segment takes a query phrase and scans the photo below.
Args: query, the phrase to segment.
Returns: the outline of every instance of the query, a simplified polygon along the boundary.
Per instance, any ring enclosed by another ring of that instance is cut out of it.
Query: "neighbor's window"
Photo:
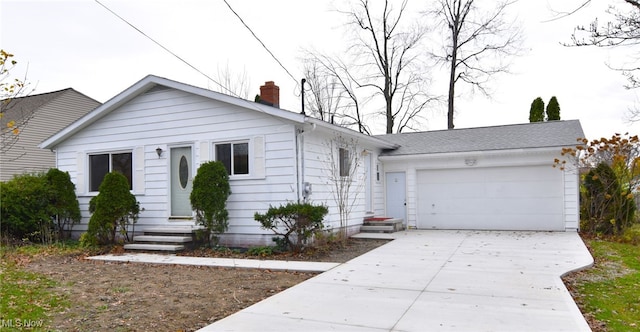
[[[233,143],[215,144],[215,159],[223,163],[229,175],[244,175],[249,174],[249,146],[248,142],[243,142],[239,143]]]
[[[350,172],[350,159],[349,150],[348,150],[344,148],[339,148],[339,170],[340,176],[349,176]]]
[[[110,153],[89,155],[89,173],[90,191],[98,191],[105,175],[110,172],[113,171],[119,172],[125,176],[129,184],[129,189],[132,189],[132,152],[126,152],[124,153]]]

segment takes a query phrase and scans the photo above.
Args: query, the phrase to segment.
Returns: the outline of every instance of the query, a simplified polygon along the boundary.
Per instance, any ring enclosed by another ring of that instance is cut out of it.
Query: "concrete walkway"
[[[130,253],[132,254],[114,255],[106,255],[87,257],[92,260],[119,262],[131,262],[140,263],[163,264],[188,265],[201,266],[239,268],[250,268],[276,270],[310,272],[322,272],[327,271],[341,264],[338,263],[322,262],[289,261],[242,259],[216,258],[180,256],[173,255],[159,254]]]
[[[577,234],[572,232],[493,232],[471,231],[407,231],[393,234],[396,240],[286,290],[204,328],[199,331],[486,331],[589,331],[589,327],[559,277],[567,272],[588,266],[594,261]]]

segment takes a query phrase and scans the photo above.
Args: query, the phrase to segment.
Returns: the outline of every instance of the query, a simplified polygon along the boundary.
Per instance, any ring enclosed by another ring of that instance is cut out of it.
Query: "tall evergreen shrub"
[[[531,104],[529,120],[531,122],[543,122],[545,119],[545,113],[544,102],[541,97],[537,97]]]
[[[556,97],[554,95],[550,100],[546,108],[547,120],[550,121],[560,120],[560,107]]]
[[[116,233],[119,228],[121,234],[128,240],[128,226],[136,222],[140,212],[139,203],[134,195],[129,191],[129,185],[127,179],[123,174],[116,172],[106,174],[100,186],[98,195],[92,198],[89,205],[89,210],[92,214],[89,222],[87,234],[84,239],[89,244],[93,243],[100,244],[109,244],[116,242]]]
[[[81,216],[79,204],[75,191],[75,186],[72,182],[68,173],[52,168],[46,173],[45,178],[48,186],[49,210],[56,227],[58,238],[63,239],[69,237],[73,226],[81,221]]]
[[[219,235],[225,232],[228,228],[228,212],[226,208],[226,201],[231,193],[229,182],[229,177],[226,169],[221,162],[213,161],[204,163],[200,166],[194,179],[190,200],[192,207],[196,213],[196,219],[198,224],[204,226],[203,234],[209,245],[216,244],[219,239]]]

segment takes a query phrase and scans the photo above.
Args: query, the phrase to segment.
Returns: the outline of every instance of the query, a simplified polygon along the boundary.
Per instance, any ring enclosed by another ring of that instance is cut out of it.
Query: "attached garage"
[[[502,167],[463,169],[421,170],[417,172],[417,227],[423,229],[473,229],[496,230],[564,230],[563,207],[562,173],[549,166],[519,166],[517,167]]]
[[[380,156],[385,173],[404,174],[406,178],[404,193],[407,199],[402,202],[386,198],[384,214],[397,213],[398,209],[405,212],[407,227],[422,229],[507,230],[562,231],[579,229],[579,181],[577,171],[569,167],[564,171],[552,167],[554,158],[561,158],[560,152],[563,147],[575,146],[577,139],[585,136],[578,120],[499,126],[387,135],[379,136],[401,147],[387,151]],[[396,197],[401,193],[391,194],[387,190],[387,196]],[[393,187],[383,184],[386,189]]]

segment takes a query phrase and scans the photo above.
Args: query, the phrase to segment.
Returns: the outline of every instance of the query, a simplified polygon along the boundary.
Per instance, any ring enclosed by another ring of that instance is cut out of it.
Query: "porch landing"
[[[360,233],[392,233],[404,230],[403,219],[384,217],[368,217],[363,220],[363,224],[360,229]]]

